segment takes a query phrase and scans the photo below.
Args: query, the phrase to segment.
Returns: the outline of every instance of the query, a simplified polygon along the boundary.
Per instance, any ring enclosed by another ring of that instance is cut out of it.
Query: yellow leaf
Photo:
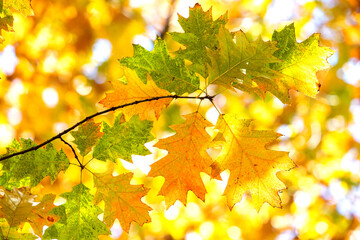
[[[295,166],[286,152],[276,151],[267,149],[268,145],[275,142],[280,135],[270,130],[253,130],[251,126],[252,120],[244,119],[239,119],[236,115],[228,114],[221,118],[216,126],[223,135],[226,141],[215,142],[222,145],[222,149],[216,161],[212,166],[212,176],[217,176],[222,170],[230,169],[230,176],[224,194],[227,198],[229,207],[232,208],[236,203],[241,201],[243,195],[247,192],[251,193],[253,204],[258,211],[264,202],[266,202],[275,207],[281,207],[281,201],[278,194],[279,190],[285,189],[285,185],[276,177],[277,172],[285,170],[289,170]]]

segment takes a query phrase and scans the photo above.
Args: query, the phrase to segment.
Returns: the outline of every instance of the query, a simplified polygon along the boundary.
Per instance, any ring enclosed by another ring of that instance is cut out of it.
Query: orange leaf
[[[124,75],[127,81],[127,84],[121,81],[115,81],[111,82],[115,92],[110,93],[106,93],[106,97],[100,101],[101,104],[109,108],[125,104],[134,102],[153,98],[163,96],[168,96],[171,94],[169,92],[163,89],[158,88],[152,78],[148,74],[147,84],[144,84],[138,77],[135,72],[129,69],[124,68]],[[127,122],[133,115],[139,115],[140,120],[148,119],[148,116],[151,111],[154,110],[155,115],[158,119],[163,108],[167,106],[171,102],[172,98],[162,98],[162,99],[145,102],[129,106],[121,109],[124,114]]]
[[[176,131],[176,134],[168,138],[162,139],[156,144],[154,146],[168,151],[168,155],[151,165],[151,170],[148,176],[162,176],[165,178],[165,182],[160,191],[160,194],[165,196],[165,201],[167,206],[173,205],[177,199],[186,205],[187,191],[192,190],[196,196],[203,200],[204,200],[206,190],[202,181],[200,174],[201,171],[210,174],[211,170],[209,166],[212,164],[212,160],[205,150],[212,139],[205,130],[205,128],[213,125],[197,113],[194,113],[184,116],[186,119],[185,123],[175,125],[171,127]]]
[[[60,217],[54,214],[49,213],[55,206],[53,203],[56,196],[56,195],[52,194],[48,194],[44,196],[42,200],[38,205],[34,206],[30,213],[28,217],[28,220],[36,235],[42,237],[43,227],[46,226],[44,225],[49,226],[53,225],[56,221],[58,221]]]
[[[141,225],[151,220],[148,212],[152,209],[143,203],[141,202],[141,198],[147,194],[148,189],[141,185],[130,185],[130,181],[132,177],[132,173],[127,173],[114,177],[112,175],[112,170],[102,174],[94,174],[94,183],[97,190],[94,199],[94,204],[97,204],[103,200],[105,202],[104,221],[108,227],[111,227],[116,218],[118,219],[124,231],[129,232],[131,222],[134,221]]]
[[[277,191],[287,188],[276,176],[277,172],[285,170],[289,170],[295,166],[289,157],[287,152],[276,151],[267,149],[268,145],[274,143],[280,135],[270,130],[253,130],[251,126],[252,120],[246,119],[238,119],[236,115],[228,114],[222,117],[218,122],[217,127],[222,134],[226,141],[222,141],[216,142],[222,145],[222,149],[216,161],[212,166],[212,176],[217,176],[222,170],[230,169],[230,176],[224,194],[227,198],[229,207],[232,208],[237,202],[241,201],[243,194],[247,192],[251,193],[253,204],[258,211],[264,202],[266,202],[275,207],[281,207],[281,201]]]

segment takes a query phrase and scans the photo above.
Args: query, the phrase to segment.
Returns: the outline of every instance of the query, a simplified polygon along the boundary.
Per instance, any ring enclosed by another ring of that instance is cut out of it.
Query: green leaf
[[[151,53],[139,45],[133,45],[134,51],[134,57],[127,57],[119,60],[121,64],[131,69],[135,70],[140,79],[145,83],[147,82],[147,73],[149,73],[158,87],[180,95],[187,92],[190,93],[196,91],[199,87],[199,80],[195,73],[187,69],[185,66],[184,60],[179,58],[171,58],[168,52],[165,42],[159,38],[155,42],[154,50]]]
[[[110,233],[106,228],[106,225],[98,219],[98,215],[102,212],[101,209],[93,204],[93,195],[91,195],[88,188],[82,184],[73,187],[73,191],[62,194],[60,196],[66,199],[66,203],[51,210],[50,213],[60,216],[60,220],[46,230],[43,239],[92,239],[98,239],[99,235],[106,235]]]
[[[75,139],[73,142],[76,144],[79,150],[81,155],[84,156],[88,154],[92,149],[92,148],[103,134],[104,133],[100,132],[101,125],[100,123],[96,123],[91,119],[79,127],[77,131],[72,131],[71,134]]]
[[[0,177],[0,184],[8,189],[12,187],[28,186],[32,187],[38,185],[43,178],[50,175],[51,181],[55,180],[60,171],[66,171],[69,165],[69,160],[63,150],[57,151],[50,142],[46,147],[10,158],[1,162],[2,168],[2,174]],[[21,139],[20,144],[16,139],[7,149],[7,154],[6,155],[36,146],[36,144],[30,139]]]
[[[192,61],[191,69],[200,74],[206,78],[208,74],[207,69],[211,62],[207,54],[207,48],[214,50],[218,47],[218,41],[216,36],[219,31],[220,27],[225,25],[227,21],[227,14],[218,18],[217,20],[213,21],[211,8],[206,12],[201,8],[200,4],[195,4],[195,6],[189,10],[189,17],[185,18],[179,15],[178,21],[185,33],[179,33],[175,32],[170,34],[174,40],[184,45],[187,49],[181,49],[176,52],[177,56]]]
[[[116,117],[113,127],[111,127],[105,122],[103,123],[104,129],[103,128],[104,134],[95,148],[93,153],[93,157],[100,160],[104,161],[109,160],[115,162],[116,158],[121,158],[130,162],[132,154],[139,155],[145,155],[150,154],[149,150],[145,148],[144,144],[154,139],[150,132],[152,128],[152,122],[147,120],[143,121],[140,121],[138,116],[134,116],[127,122],[121,123],[121,119],[122,115],[121,114]]]
[[[290,24],[280,31],[274,31],[272,38],[273,41],[277,41],[277,47],[279,48],[273,55],[282,60],[281,62],[271,64],[271,68],[277,73],[274,82],[283,86],[280,90],[273,89],[272,92],[278,92],[274,95],[283,96],[278,98],[285,103],[287,103],[289,98],[288,93],[288,89],[294,89],[311,97],[315,97],[319,90],[320,85],[316,76],[317,71],[326,69],[330,67],[326,59],[334,53],[334,51],[327,47],[319,47],[319,34],[314,34],[304,41],[300,43],[296,43],[294,24]]]
[[[209,73],[209,83],[218,84],[230,89],[234,89],[234,86],[242,90],[255,93],[262,97],[264,97],[265,90],[261,87],[265,79],[269,79],[273,74],[268,67],[269,63],[272,63],[280,61],[272,55],[277,49],[275,46],[276,42],[265,42],[260,38],[252,43],[248,41],[245,34],[241,31],[235,33],[235,42],[233,39],[233,34],[226,29],[222,27],[219,31],[218,37],[219,47],[217,50],[209,50],[209,54],[212,62],[212,67]]]

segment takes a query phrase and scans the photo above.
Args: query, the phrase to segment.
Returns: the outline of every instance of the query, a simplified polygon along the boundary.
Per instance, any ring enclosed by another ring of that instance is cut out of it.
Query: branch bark
[[[62,139],[62,136],[66,134],[87,121],[97,116],[123,108],[128,106],[135,105],[141,103],[159,100],[160,99],[168,98],[177,99],[181,98],[184,99],[198,99],[202,100],[207,99],[211,101],[216,96],[210,96],[208,95],[200,97],[201,96],[193,96],[195,97],[189,96],[170,95],[168,96],[161,96],[142,100],[136,101],[129,103],[113,107],[93,114],[85,118],[67,129],[47,140],[38,145],[28,149],[0,157],[0,161],[4,161],[4,160],[36,150],[57,139]]]

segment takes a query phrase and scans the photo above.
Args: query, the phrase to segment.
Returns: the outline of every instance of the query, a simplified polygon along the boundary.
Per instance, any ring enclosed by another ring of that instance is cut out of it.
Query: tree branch
[[[160,38],[164,39],[165,32],[166,33],[167,33],[170,26],[170,21],[172,17],[175,7],[176,3],[176,0],[172,0],[171,3],[171,5],[169,7],[169,12],[167,17],[165,21],[165,24],[163,29],[160,33]]]
[[[83,168],[83,165],[80,161],[75,151],[75,150],[72,145],[71,145],[66,141],[61,137],[63,136],[60,136],[60,140],[70,147],[73,153],[81,168]]]
[[[38,145],[31,148],[4,156],[0,158],[0,161],[4,161],[4,160],[36,150],[57,139],[61,139],[61,137],[74,129],[89,120],[97,116],[120,109],[125,107],[134,105],[146,102],[155,101],[161,99],[169,98],[176,99],[182,98],[183,99],[198,99],[202,100],[207,99],[211,101],[215,96],[211,96],[207,95],[202,97],[198,96],[193,96],[195,97],[189,96],[170,95],[168,96],[161,96],[142,100],[136,101],[129,103],[113,107],[96,113],[89,116],[88,116],[79,122],[75,124],[71,127],[65,130],[42,143]]]

